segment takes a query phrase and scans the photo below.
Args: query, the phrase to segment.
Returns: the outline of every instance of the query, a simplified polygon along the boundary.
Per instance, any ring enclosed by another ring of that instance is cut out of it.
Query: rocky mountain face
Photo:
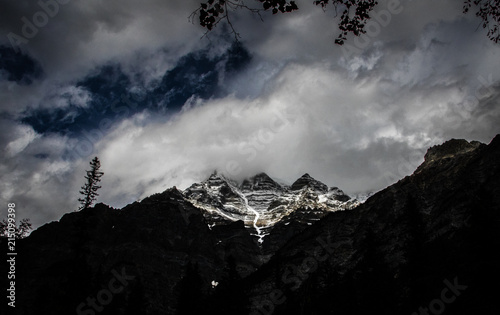
[[[266,236],[271,235],[277,223],[289,224],[292,217],[297,224],[305,226],[311,225],[329,212],[352,209],[360,203],[352,199],[336,187],[330,188],[306,174],[295,181],[291,186],[279,184],[266,174],[261,173],[245,180],[240,184],[226,178],[222,175],[214,173],[206,181],[194,184],[184,191],[185,198],[201,210],[210,227],[227,224],[241,220],[247,228],[252,230],[252,235],[256,236],[260,245],[269,248],[265,242]],[[274,250],[277,246],[271,246]]]
[[[373,196],[351,212],[332,212],[314,226],[305,230],[279,249],[267,265],[247,279],[244,286],[250,293],[250,308],[261,314],[439,314],[467,314],[471,313],[494,314],[500,312],[500,307],[495,301],[492,284],[500,280],[500,273],[496,267],[500,260],[494,249],[500,247],[500,135],[488,145],[462,140],[452,140],[428,150],[424,162],[414,173]]]
[[[93,208],[67,214],[59,221],[42,226],[25,239],[17,241],[16,274],[16,314],[283,314],[500,314],[500,307],[496,301],[500,259],[496,252],[500,245],[500,135],[488,145],[462,140],[452,140],[429,149],[421,166],[411,175],[372,196],[363,205],[351,199],[336,188],[329,188],[306,174],[289,186],[278,183],[265,174],[259,174],[238,184],[218,174],[183,191],[173,188],[118,210],[99,203]],[[8,266],[4,260],[0,268],[7,275]],[[5,303],[0,307],[4,315],[10,310]],[[1,238],[0,244],[6,252],[7,241]]]

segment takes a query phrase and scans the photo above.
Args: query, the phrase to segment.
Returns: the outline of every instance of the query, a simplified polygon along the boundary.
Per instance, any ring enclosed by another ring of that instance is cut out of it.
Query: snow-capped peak
[[[281,185],[263,172],[244,180],[240,184],[227,178],[220,174],[214,173],[207,180],[192,185],[184,191],[185,198],[202,210],[207,221],[210,226],[224,224],[235,221],[242,220],[247,227],[255,230],[255,235],[259,237],[259,242],[262,242],[264,237],[275,224],[299,209],[305,213],[311,213],[303,216],[303,221],[309,225],[327,213],[333,211],[351,209],[360,204],[346,195],[337,187],[329,188],[321,182],[313,178],[309,174],[305,174],[294,182],[291,186]]]
[[[323,183],[313,178],[308,174],[306,173],[294,182],[291,186],[291,190],[300,190],[304,188],[305,187],[310,188],[318,192],[323,193],[327,193],[328,191],[328,186]]]

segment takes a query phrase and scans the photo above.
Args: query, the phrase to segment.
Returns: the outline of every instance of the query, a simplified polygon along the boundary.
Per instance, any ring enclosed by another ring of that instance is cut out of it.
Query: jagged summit
[[[282,190],[283,188],[282,186],[275,181],[265,173],[259,173],[259,174],[244,180],[243,181],[241,185],[242,190],[246,191],[253,190]]]
[[[307,173],[306,173],[294,182],[291,186],[291,190],[299,190],[305,187],[308,187],[314,190],[318,191],[322,193],[327,193],[328,191],[328,186],[323,183],[317,180],[312,177]]]
[[[474,156],[476,150],[477,150],[487,146],[479,141],[469,141],[462,139],[451,139],[440,145],[433,146],[428,149],[424,157],[424,162],[416,169],[415,173],[419,174],[425,171],[433,173],[437,166],[438,167],[449,162],[453,164],[460,164],[467,163],[468,159]]]
[[[483,145],[481,142],[475,141],[470,142],[466,140],[462,139],[452,139],[447,141],[442,144],[433,146],[427,150],[424,158],[426,162],[436,160],[442,158],[452,157],[456,155],[463,154],[474,150]]]
[[[359,202],[353,200],[336,187],[328,189],[326,185],[306,174],[294,182],[292,186],[282,185],[278,183],[265,173],[261,173],[246,179],[240,184],[215,172],[207,180],[192,185],[184,191],[185,198],[201,210],[210,227],[225,225],[241,220],[246,227],[254,230],[254,234],[262,244],[264,238],[276,224],[286,218],[287,222],[294,221],[307,226],[312,224],[329,212],[351,209],[357,206]]]

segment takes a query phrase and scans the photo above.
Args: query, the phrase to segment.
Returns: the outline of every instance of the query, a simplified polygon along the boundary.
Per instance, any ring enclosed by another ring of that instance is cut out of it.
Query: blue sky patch
[[[101,67],[97,73],[87,77],[76,84],[77,88],[89,91],[91,99],[87,107],[83,108],[75,103],[63,108],[55,108],[47,105],[42,109],[26,111],[22,122],[30,125],[40,134],[52,132],[77,137],[85,131],[101,127],[104,120],[108,124],[125,119],[141,111],[146,110],[163,115],[177,113],[192,96],[204,99],[216,98],[226,96],[227,92],[221,88],[220,71],[224,71],[226,77],[243,70],[250,61],[251,57],[247,50],[239,44],[233,44],[224,54],[211,58],[205,50],[191,53],[181,58],[173,69],[166,72],[158,85],[152,90],[145,93],[137,94],[130,79],[122,70],[119,64],[108,65]],[[139,87],[139,90],[145,91],[147,87]]]

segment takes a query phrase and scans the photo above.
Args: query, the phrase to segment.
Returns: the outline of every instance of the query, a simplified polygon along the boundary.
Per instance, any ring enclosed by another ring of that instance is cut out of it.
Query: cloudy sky
[[[399,3],[381,1],[366,35],[349,39],[343,48],[332,43],[338,34],[336,14],[332,7],[325,12],[308,0],[298,1],[299,11],[283,15],[262,14],[263,20],[244,11],[232,13],[232,23],[241,36],[239,44],[234,43],[228,28],[221,24],[206,38],[201,38],[206,30],[187,20],[200,1],[136,0],[62,0],[22,1],[0,0],[0,199],[6,213],[8,203],[16,203],[18,218],[29,217],[36,227],[78,208],[78,193],[91,159],[99,155],[104,173],[99,200],[117,208],[173,186],[184,188],[207,177],[216,170],[238,180],[262,171],[288,184],[306,172],[330,186],[337,186],[349,193],[379,190],[411,173],[422,161],[427,148],[451,138],[463,138],[488,143],[500,130],[500,45],[491,42],[473,14],[463,15],[460,0],[403,0]]]

